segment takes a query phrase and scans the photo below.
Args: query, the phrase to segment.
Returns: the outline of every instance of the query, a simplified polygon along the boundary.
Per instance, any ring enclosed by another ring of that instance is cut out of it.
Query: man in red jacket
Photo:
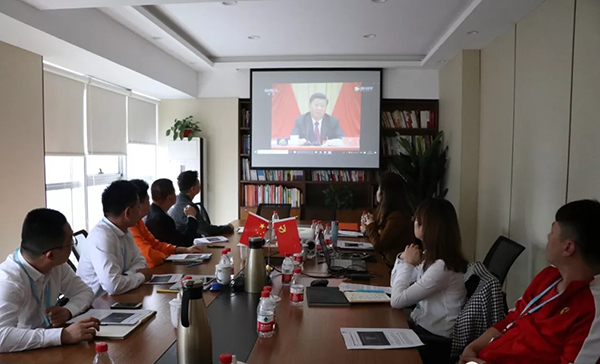
[[[593,364],[600,363],[600,202],[591,200],[582,200],[566,204],[558,210],[548,238],[545,257],[553,265],[546,268],[537,275],[507,317],[490,328],[480,337],[465,348],[460,363],[512,364],[527,363]]]

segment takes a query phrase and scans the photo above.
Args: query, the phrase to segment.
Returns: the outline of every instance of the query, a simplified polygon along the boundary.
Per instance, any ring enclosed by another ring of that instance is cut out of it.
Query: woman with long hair
[[[366,227],[362,230],[367,233],[370,241],[374,246],[375,251],[383,255],[384,260],[389,267],[392,267],[397,255],[403,251],[407,245],[413,244],[415,240],[411,218],[411,211],[407,200],[407,196],[402,178],[398,174],[390,172],[385,172],[381,177],[379,186],[376,197],[378,204],[375,217],[370,214],[367,216]]]
[[[411,315],[417,333],[425,333],[450,338],[457,317],[466,299],[466,289],[463,279],[468,263],[462,252],[461,236],[456,211],[449,201],[442,199],[429,199],[420,204],[414,216],[414,234],[423,244],[423,251],[416,245],[412,244],[397,258],[391,277],[392,294],[391,299],[391,307],[399,309],[417,304]]]

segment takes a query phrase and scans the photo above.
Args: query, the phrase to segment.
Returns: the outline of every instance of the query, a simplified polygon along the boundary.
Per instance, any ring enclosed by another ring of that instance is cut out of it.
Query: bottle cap
[[[265,286],[263,289],[263,291],[271,292],[272,290],[272,286]]]
[[[331,223],[326,223],[326,226],[331,226]]]
[[[290,257],[293,255],[291,253],[287,253],[286,252],[285,257]]]
[[[103,353],[107,352],[108,348],[108,346],[106,342],[99,342],[95,344],[95,349],[97,353]]]
[[[261,298],[271,297],[270,296],[270,292],[264,291],[262,291],[261,294]]]
[[[300,267],[296,267],[294,270],[294,273],[298,273],[299,275],[301,273],[301,269]]]
[[[363,213],[367,213],[368,211],[367,210],[363,210]]]
[[[227,254],[227,250],[225,249],[224,248],[221,252],[222,256],[223,255]]]
[[[231,252],[231,248],[226,248],[224,249],[228,252],[227,253]]]
[[[226,353],[219,355],[219,360],[220,364],[231,364],[232,362],[232,355],[227,353]]]
[[[273,214],[277,214],[277,211],[273,211]]]
[[[312,222],[315,223],[319,220],[313,219]]]

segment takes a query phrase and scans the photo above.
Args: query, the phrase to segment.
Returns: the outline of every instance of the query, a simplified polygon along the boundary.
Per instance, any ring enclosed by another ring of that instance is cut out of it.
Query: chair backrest
[[[525,247],[510,239],[504,236],[499,236],[498,238],[488,252],[483,262],[484,266],[495,276],[496,276],[502,285],[510,269],[514,262],[525,249]]]
[[[85,243],[88,235],[86,230],[81,230],[74,233],[73,236],[74,238],[72,250],[69,259],[70,266],[75,270],[77,269],[79,260],[81,255],[81,248],[82,250],[81,244]]]
[[[283,219],[284,218],[289,218],[291,213],[291,204],[259,204],[257,210],[256,214],[260,216],[270,220],[274,211],[277,211],[279,218]]]

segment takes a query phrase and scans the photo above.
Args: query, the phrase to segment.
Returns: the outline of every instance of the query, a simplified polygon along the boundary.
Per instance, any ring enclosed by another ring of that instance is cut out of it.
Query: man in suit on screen
[[[339,123],[339,119],[326,113],[327,106],[329,101],[326,95],[322,93],[314,93],[309,100],[310,111],[297,117],[295,121],[294,127],[290,135],[298,135],[300,144],[309,143],[315,145],[321,145],[327,141],[338,139],[338,140],[345,136],[345,135]]]

